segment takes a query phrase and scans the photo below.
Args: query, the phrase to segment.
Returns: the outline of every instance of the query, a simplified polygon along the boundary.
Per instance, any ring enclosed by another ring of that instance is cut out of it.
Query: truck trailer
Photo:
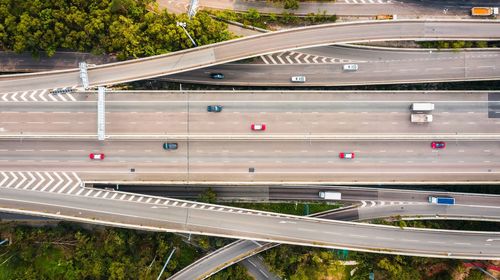
[[[484,17],[493,16],[497,16],[499,13],[499,8],[497,7],[473,7],[471,10],[471,15],[474,16],[480,16]]]
[[[410,108],[412,111],[419,112],[423,112],[430,111],[434,110],[434,104],[432,103],[413,103]]]
[[[455,203],[455,199],[452,197],[442,197],[430,196],[428,197],[429,203],[436,204],[450,205],[454,205]]]
[[[429,114],[411,114],[411,122],[414,123],[428,123],[432,122],[433,118],[433,116]]]
[[[340,192],[324,191],[320,191],[319,193],[319,197],[326,200],[341,200],[341,194]]]

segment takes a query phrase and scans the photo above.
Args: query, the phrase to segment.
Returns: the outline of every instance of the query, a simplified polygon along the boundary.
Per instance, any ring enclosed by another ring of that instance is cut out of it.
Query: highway
[[[399,20],[395,21],[361,22],[318,25],[252,36],[163,55],[128,61],[97,66],[88,68],[89,86],[108,85],[168,75],[207,67],[280,51],[299,49],[309,47],[345,43],[373,41],[426,39],[441,40],[500,40],[500,21],[462,20]],[[79,86],[81,83],[78,69],[64,71],[46,72],[33,74],[5,75],[0,76],[0,92],[22,92],[32,90]]]
[[[169,182],[233,183],[238,182],[264,183],[303,182],[325,183],[402,182],[497,182],[500,174],[498,157],[499,147],[498,136],[488,134],[498,130],[499,93],[493,92],[403,92],[396,95],[386,92],[297,92],[289,95],[284,92],[269,92],[146,93],[111,92],[107,97],[106,129],[109,140],[104,142],[96,141],[96,102],[94,93],[74,94],[65,101],[21,101],[19,95],[4,94],[0,103],[0,137],[4,139],[2,143],[0,167],[8,171],[76,171],[86,180]],[[417,101],[430,101],[436,104],[433,124],[420,125],[409,122],[409,105]],[[443,150],[431,150],[430,141],[448,139],[448,147]],[[105,152],[106,160],[97,162],[89,160],[87,155],[92,152]],[[219,104],[224,106],[223,113],[206,113],[206,105]],[[162,144],[166,141],[179,142],[179,150],[163,151]],[[250,123],[266,123],[267,131],[250,131]],[[338,159],[339,152],[354,152],[357,156],[352,160]],[[405,135],[405,140],[399,140],[395,135]]]
[[[326,219],[350,221],[367,221],[379,218],[399,217],[403,219],[445,219],[478,220],[500,221],[500,196],[491,195],[456,193],[450,193],[389,189],[362,188],[356,187],[325,187],[321,188],[315,187],[268,187],[269,197],[277,197],[277,193],[280,193],[279,199],[289,199],[294,200],[303,199],[307,200],[317,199],[319,190],[329,189],[342,192],[342,197],[347,200],[375,199],[375,203],[366,207],[364,203],[361,207],[349,207],[314,216]],[[224,268],[247,258],[251,255],[259,253],[277,245],[273,243],[260,243],[247,240],[238,240],[196,261],[174,275],[169,279],[204,279],[209,275],[216,273]],[[453,196],[459,204],[452,207],[447,207],[429,204],[426,200],[429,195]],[[243,197],[246,192],[245,188],[239,187],[230,188],[226,187],[215,188],[220,200],[220,192],[226,191],[223,195],[227,195],[228,189],[241,190],[237,193]],[[255,271],[255,267],[248,263],[244,266]],[[292,193],[292,197],[283,194]],[[231,199],[238,199],[234,195]],[[386,200],[379,201],[379,197]]]
[[[164,77],[165,80],[186,83],[210,84],[240,86],[331,86],[385,84],[398,84],[453,81],[490,80],[498,80],[500,76],[500,52],[496,50],[475,50],[459,51],[430,49],[388,49],[342,46],[327,46],[279,53],[262,56],[247,63],[233,63],[214,66]],[[359,71],[351,72],[342,70],[342,65],[348,63],[355,63],[359,65]],[[305,83],[291,83],[290,76],[303,75],[308,79]],[[210,73],[223,73],[225,77],[221,80],[210,78]]]
[[[131,135],[166,136],[179,134],[204,135],[234,136],[239,135],[275,135],[286,134],[309,135],[403,134],[469,134],[480,133],[485,135],[497,131],[500,124],[500,92],[490,91],[477,92],[465,91],[436,92],[414,91],[391,92],[357,91],[347,92],[289,91],[257,91],[169,92],[131,92],[111,91],[106,98],[106,132],[108,136]],[[28,94],[0,94],[0,136],[59,135],[84,135],[91,136],[96,134],[97,108],[96,95],[92,92],[67,96],[41,93]],[[421,125],[411,123],[409,106],[414,102],[435,102],[434,119],[433,124]],[[267,123],[267,130],[259,134],[250,131],[250,123]],[[224,111],[218,114],[206,112],[207,105],[224,105]]]
[[[154,197],[146,198],[140,195],[122,194],[111,195],[107,190],[84,190],[85,196],[44,191],[36,191],[3,187],[0,196],[0,211],[39,215],[77,221],[135,228],[147,230],[187,232],[198,234],[276,242],[290,244],[335,248],[345,248],[351,250],[435,257],[483,259],[500,259],[500,243],[495,241],[500,239],[500,233],[488,232],[446,231],[404,228],[343,222],[283,215],[261,213],[257,211],[239,209]]]

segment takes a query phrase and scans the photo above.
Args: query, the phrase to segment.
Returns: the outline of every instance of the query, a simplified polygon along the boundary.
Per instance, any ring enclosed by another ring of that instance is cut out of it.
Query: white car
[[[292,76],[291,79],[292,82],[301,83],[305,83],[306,81],[306,77],[304,76]]]
[[[357,71],[359,67],[358,68],[358,64],[347,64],[343,65],[343,70],[346,71]]]

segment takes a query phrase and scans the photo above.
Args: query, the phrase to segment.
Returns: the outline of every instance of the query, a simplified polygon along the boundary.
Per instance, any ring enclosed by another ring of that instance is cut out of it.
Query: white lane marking
[[[123,194],[119,199],[119,200],[123,200],[126,196],[126,194]]]
[[[73,181],[71,179],[66,173],[67,172],[64,172],[62,173],[65,178],[66,176],[66,178],[68,182],[57,192],[60,193],[61,193],[69,187]]]
[[[81,188],[75,195],[77,196],[81,194],[85,189],[86,188]]]
[[[99,196],[102,192],[103,191],[99,191],[97,192],[92,196],[95,197]]]
[[[370,207],[374,207],[376,204],[376,202],[374,201],[370,201],[371,204]]]
[[[145,202],[145,203],[149,203],[152,199],[153,198],[148,198]],[[174,204],[174,206],[175,206],[175,205]]]
[[[89,190],[88,192],[83,195],[85,196],[89,196],[93,191],[94,190]]]
[[[128,200],[128,201],[132,201],[135,197],[133,194]]]
[[[361,208],[366,207],[367,203],[365,201],[361,201],[362,205],[361,204]]]
[[[2,187],[5,181],[7,181],[9,178],[6,174],[5,172],[0,172],[0,175],[1,173],[3,178],[4,178],[0,184],[0,187]]]
[[[42,192],[46,190],[54,181],[54,177],[53,179],[51,175],[50,177],[50,172],[44,172],[45,176],[49,177],[49,182],[43,186],[43,187],[40,191]]]
[[[17,181],[18,177],[16,176],[15,172],[11,172],[11,175],[16,179],[11,180],[10,183],[5,187],[8,188]]]
[[[59,176],[58,172],[54,172],[55,175],[59,181],[49,192],[53,192],[55,189],[59,187],[59,185],[63,183],[63,179]]]
[[[35,172],[36,175],[40,178],[41,178],[41,181],[36,185],[35,186],[32,190],[36,191],[38,188],[39,187],[42,185],[45,180],[45,176],[44,178],[40,173],[41,172]]]
[[[20,172],[20,177],[21,175],[22,179],[14,188],[16,189],[20,187],[27,179],[24,175],[23,172]]]
[[[28,189],[30,185],[34,183],[36,180],[36,178],[33,174],[32,176],[32,172],[28,172],[28,176],[29,175],[31,179],[28,184],[26,184],[23,188],[24,190]]]
[[[118,194],[119,193],[114,193],[112,197],[110,198],[113,199],[118,195]]]

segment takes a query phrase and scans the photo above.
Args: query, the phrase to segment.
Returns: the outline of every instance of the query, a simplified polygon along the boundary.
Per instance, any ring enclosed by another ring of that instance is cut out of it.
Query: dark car
[[[211,105],[207,106],[207,111],[210,112],[221,112],[223,108],[223,106],[219,105]]]
[[[224,75],[221,73],[211,73],[210,76],[212,79],[224,79]]]
[[[178,144],[176,143],[167,143],[167,142],[163,144],[163,148],[166,150],[176,150],[178,148]]]

